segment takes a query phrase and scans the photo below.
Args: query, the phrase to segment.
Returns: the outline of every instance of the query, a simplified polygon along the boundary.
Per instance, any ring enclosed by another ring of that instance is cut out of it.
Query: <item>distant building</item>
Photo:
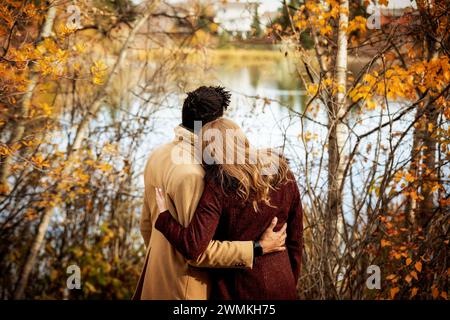
[[[256,10],[260,5],[260,1],[240,0],[242,1],[234,1],[218,2],[214,3],[215,14],[216,14],[214,21],[220,25],[219,33],[228,32],[235,36],[239,36],[245,39],[252,33],[252,23],[253,23]],[[259,8],[258,17],[262,29],[276,16],[277,12],[263,11]]]
[[[252,33],[252,24],[253,26],[256,11],[258,10],[258,21],[262,30],[278,15],[277,11],[271,11],[266,9],[262,6],[260,1],[253,0],[227,1],[218,1],[204,0],[199,3],[211,9],[210,14],[213,18],[215,23],[219,25],[217,33],[228,33],[234,37],[239,37],[246,40]],[[151,31],[155,33],[162,32],[187,33],[192,31],[192,26],[188,24],[184,24],[186,16],[194,16],[198,13],[189,1],[181,0],[161,1],[156,9],[154,17],[147,22]]]
[[[394,1],[389,1],[388,6],[375,6],[371,3],[367,8],[367,12],[372,15],[378,15],[378,23],[383,27],[391,25],[409,25],[415,21],[414,15],[418,15],[417,8],[415,1],[407,0],[396,0]]]
[[[228,1],[223,3],[221,2],[214,4],[216,15],[214,21],[220,25],[219,33],[224,32],[228,32],[235,36],[240,36],[245,39],[251,31],[251,26],[253,21],[254,13],[260,2],[241,1],[243,2]]]

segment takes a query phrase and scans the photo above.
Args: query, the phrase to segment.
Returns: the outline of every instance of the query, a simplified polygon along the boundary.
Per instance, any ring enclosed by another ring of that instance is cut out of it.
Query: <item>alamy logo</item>
[[[81,12],[80,8],[76,5],[69,5],[66,10],[69,15],[70,13],[70,15],[67,19],[66,26],[70,29],[81,29],[82,25],[81,24]]]
[[[370,15],[367,19],[366,25],[368,29],[380,29],[381,27],[381,10],[379,6],[377,5],[371,7],[370,8],[369,6],[367,10]]]
[[[379,266],[375,265],[370,265],[367,269],[367,273],[371,275],[366,279],[366,285],[368,289],[372,290],[373,289],[381,289],[381,271]]]
[[[81,272],[79,266],[75,265],[71,265],[67,267],[66,272],[66,273],[71,275],[67,278],[66,284],[69,290],[76,289],[81,289]]]

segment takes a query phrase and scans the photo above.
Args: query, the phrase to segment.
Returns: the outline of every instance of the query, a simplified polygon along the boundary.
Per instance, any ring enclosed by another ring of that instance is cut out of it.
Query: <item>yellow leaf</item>
[[[376,107],[376,103],[371,99],[367,99],[366,102],[367,108],[370,110],[374,110]]]
[[[99,77],[93,77],[92,80],[93,83],[97,85],[100,85],[104,83],[103,79]]]
[[[52,109],[47,103],[43,103],[40,107],[41,107],[42,111],[45,116],[50,116],[52,113]]]
[[[76,50],[80,53],[84,53],[86,49],[86,47],[84,43],[77,43],[75,46],[75,50]]]
[[[85,283],[86,289],[87,287],[88,292],[93,292],[94,294],[97,290],[96,289],[90,282],[86,281]]]
[[[310,131],[306,131],[304,134],[304,138],[306,142],[309,142],[312,138],[312,133]]]
[[[214,23],[213,23],[209,25],[209,28],[211,32],[216,32],[218,30],[219,26],[218,24]]]
[[[391,299],[394,299],[396,295],[400,290],[398,287],[395,287],[390,289],[390,293]]]
[[[316,84],[310,84],[307,89],[308,95],[312,96],[316,95],[318,89],[318,85]]]
[[[44,159],[41,155],[35,155],[37,156],[33,156],[31,159],[37,167],[41,168],[50,167],[50,166],[49,162]]]
[[[106,76],[107,67],[105,63],[102,61],[101,60],[94,62],[94,65],[90,68],[92,75],[92,82],[95,84],[99,85],[103,84],[104,80],[104,79]]]
[[[112,167],[112,165],[105,163],[103,163],[98,166],[98,167],[101,171],[106,172],[111,171]]]
[[[411,173],[407,173],[405,177],[406,181],[409,182],[414,182],[415,180],[415,176],[410,174]]]
[[[419,261],[415,263],[415,269],[419,272],[421,272],[422,268],[422,263]]]

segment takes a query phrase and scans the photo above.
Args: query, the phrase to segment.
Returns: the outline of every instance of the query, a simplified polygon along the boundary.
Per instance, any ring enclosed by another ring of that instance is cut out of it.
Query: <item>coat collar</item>
[[[201,164],[201,148],[199,148],[198,143],[200,142],[197,135],[185,128],[181,124],[174,129],[175,135],[174,141],[176,145],[172,152],[172,159],[175,163],[180,164]]]
[[[181,125],[178,125],[178,126],[174,128],[175,136],[175,141],[180,142],[182,141],[190,145],[194,146],[195,144],[198,140],[198,136]]]

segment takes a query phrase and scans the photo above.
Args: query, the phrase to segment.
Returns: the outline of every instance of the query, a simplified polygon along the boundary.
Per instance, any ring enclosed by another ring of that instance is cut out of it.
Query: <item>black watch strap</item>
[[[254,257],[258,257],[263,255],[263,249],[259,241],[254,241],[253,244],[253,249]]]

